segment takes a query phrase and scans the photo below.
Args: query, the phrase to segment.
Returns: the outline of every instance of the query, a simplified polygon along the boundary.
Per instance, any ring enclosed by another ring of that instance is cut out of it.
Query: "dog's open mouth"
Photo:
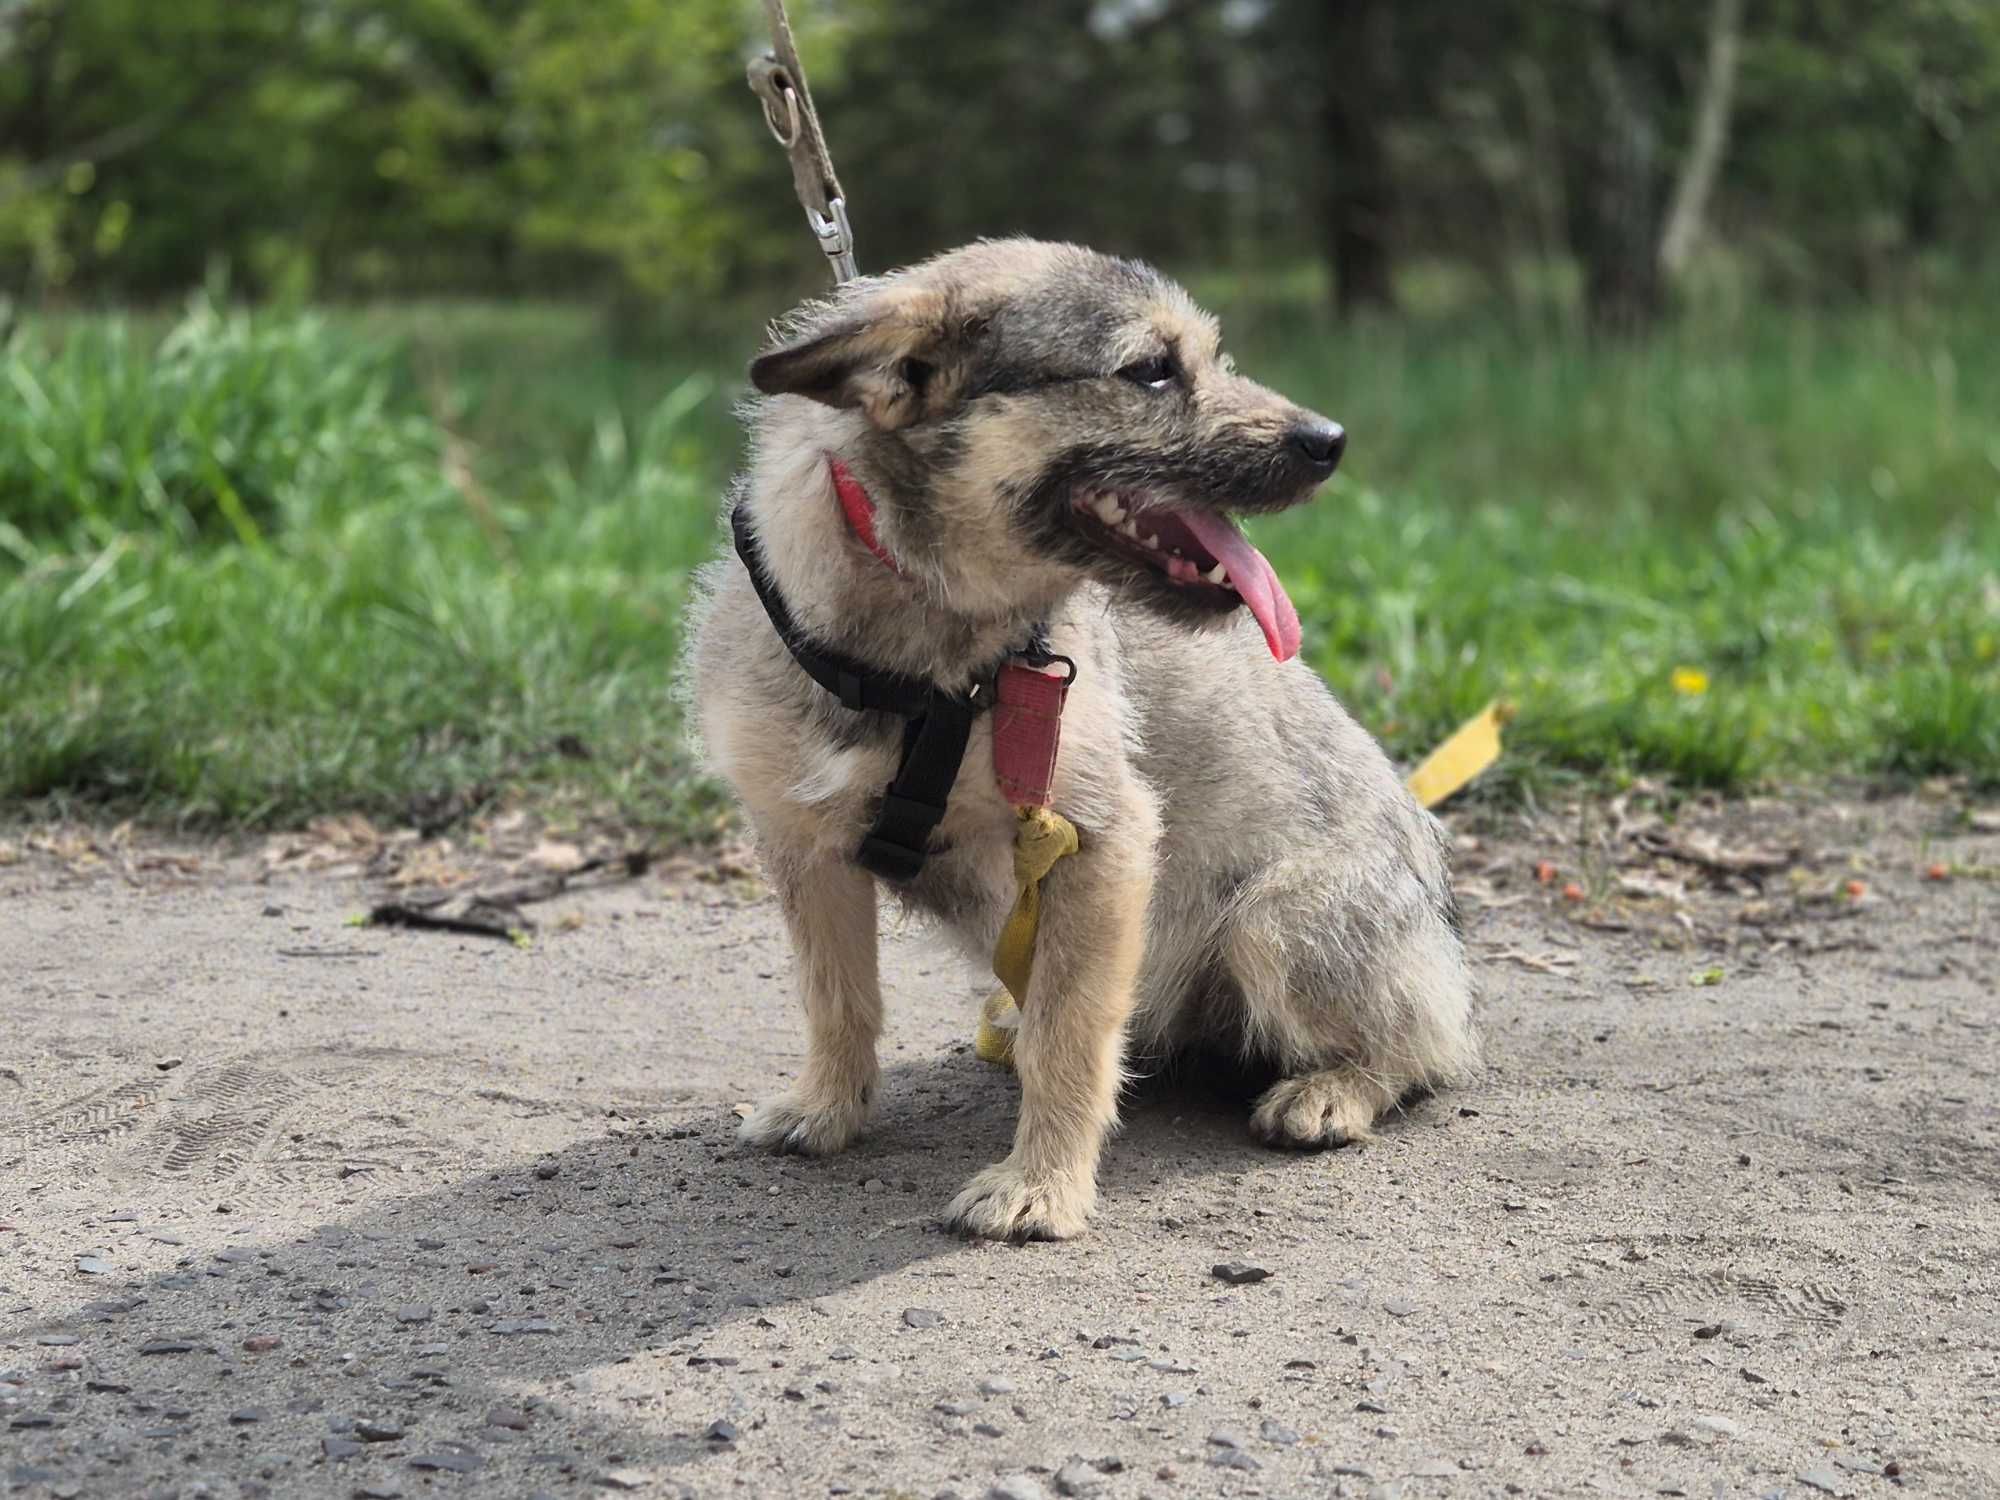
[[[1072,492],[1072,514],[1081,532],[1098,547],[1157,571],[1170,585],[1207,597],[1219,608],[1248,607],[1262,630],[1274,658],[1284,662],[1300,649],[1301,631],[1297,613],[1271,565],[1228,518],[1210,511],[1174,508],[1143,493],[1079,486]]]

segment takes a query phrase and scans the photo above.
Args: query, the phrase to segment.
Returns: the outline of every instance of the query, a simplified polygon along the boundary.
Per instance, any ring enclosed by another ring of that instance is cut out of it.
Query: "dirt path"
[[[967,1048],[982,981],[899,933],[885,949],[892,1017],[881,1118],[857,1150],[825,1163],[739,1153],[731,1111],[800,1063],[785,947],[772,908],[747,885],[658,870],[535,905],[533,943],[348,926],[388,882],[460,877],[453,850],[359,832],[226,855],[45,831],[0,844],[0,1484],[50,1496],[817,1495],[1833,1495],[2000,1494],[2000,833],[1972,827],[1954,802],[1732,807],[1673,827],[1616,808],[1576,825],[1467,840],[1464,864],[1493,1065],[1482,1083],[1417,1107],[1370,1149],[1291,1159],[1251,1145],[1239,1106],[1208,1092],[1149,1086],[1106,1157],[1100,1224],[1080,1243],[1017,1248],[960,1242],[934,1220],[961,1179],[1006,1148],[1015,1086]],[[1211,1267],[1253,1262],[1269,1279],[1232,1287]],[[561,868],[578,852],[544,844],[525,861]]]

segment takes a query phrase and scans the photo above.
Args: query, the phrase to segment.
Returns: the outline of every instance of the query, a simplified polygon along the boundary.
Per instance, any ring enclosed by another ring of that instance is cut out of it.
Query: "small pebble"
[[[395,1316],[398,1323],[408,1325],[429,1323],[434,1315],[432,1306],[420,1304],[406,1304],[396,1307]]]
[[[711,1442],[730,1443],[736,1441],[739,1435],[739,1430],[733,1423],[725,1419],[719,1419],[709,1424],[703,1435]]]
[[[942,1314],[932,1309],[920,1308],[908,1308],[903,1311],[902,1320],[905,1325],[913,1329],[930,1329],[940,1327],[943,1322]]]
[[[392,1424],[367,1421],[356,1422],[353,1430],[356,1436],[365,1442],[376,1443],[400,1441],[404,1435],[403,1428]]]
[[[648,1487],[651,1483],[650,1477],[636,1471],[619,1469],[609,1470],[598,1476],[597,1483],[602,1488],[620,1491],[635,1491]]]
[[[1300,1434],[1295,1430],[1267,1418],[1260,1423],[1259,1435],[1263,1440],[1279,1446],[1295,1446],[1300,1440]]]
[[[1018,1475],[1004,1478],[996,1482],[987,1492],[987,1500],[1046,1500],[1046,1493],[1036,1480],[1026,1475]]]
[[[1230,1285],[1249,1285],[1268,1279],[1272,1273],[1269,1268],[1254,1263],[1233,1262],[1215,1264],[1211,1269],[1211,1276]]]
[[[983,1396],[998,1396],[1016,1393],[1017,1388],[1014,1382],[1000,1377],[987,1377],[979,1382],[977,1388]]]
[[[1802,1471],[1796,1476],[1799,1482],[1812,1489],[1831,1495],[1842,1494],[1844,1482],[1838,1472],[1829,1467],[1822,1466]]]
[[[1405,1318],[1411,1316],[1418,1310],[1416,1304],[1404,1299],[1392,1298],[1384,1301],[1382,1305],[1384,1311],[1394,1318]]]
[[[500,1335],[547,1334],[556,1332],[555,1324],[544,1318],[511,1318],[498,1320],[488,1325],[488,1331]]]
[[[245,1407],[231,1413],[228,1420],[233,1424],[245,1425],[259,1423],[265,1420],[269,1414],[266,1409],[259,1407]]]
[[[478,1453],[469,1451],[449,1451],[419,1455],[408,1460],[410,1467],[428,1471],[473,1472],[483,1466],[484,1460]]]

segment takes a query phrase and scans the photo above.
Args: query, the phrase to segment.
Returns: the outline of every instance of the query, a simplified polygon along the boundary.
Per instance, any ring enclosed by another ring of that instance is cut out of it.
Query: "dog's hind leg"
[[[1334,1147],[1368,1139],[1376,1121],[1413,1093],[1463,1079],[1477,1066],[1469,980],[1446,890],[1442,895],[1413,870],[1400,866],[1329,887],[1324,869],[1294,867],[1266,871],[1225,927],[1225,959],[1243,994],[1246,1055],[1275,1062],[1284,1076],[1258,1100],[1251,1117],[1252,1133],[1270,1144],[1305,1149]]]
[[[1145,937],[1152,834],[1135,808],[1120,838],[1087,837],[1085,850],[1058,862],[1045,881],[1033,972],[1013,1052],[1023,1094],[1014,1146],[1008,1157],[976,1174],[951,1203],[945,1218],[950,1226],[967,1233],[1002,1239],[1064,1239],[1082,1232],[1094,1206],[1096,1168],[1105,1135],[1115,1120],[1126,1022],[1131,1012]]]
[[[780,1151],[820,1155],[841,1151],[862,1128],[875,1100],[879,1074],[876,1046],[884,1018],[878,975],[876,899],[872,877],[846,862],[823,861],[801,868],[775,867],[772,872],[791,938],[808,1026],[808,1058],[794,1087],[760,1105],[739,1130],[742,1141]]]

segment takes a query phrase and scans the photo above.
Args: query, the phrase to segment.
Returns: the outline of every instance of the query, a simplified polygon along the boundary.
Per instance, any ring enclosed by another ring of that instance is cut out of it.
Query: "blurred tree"
[[[997,7],[980,0],[794,0],[795,18],[854,206],[864,266],[892,264],[984,234],[1023,232],[1072,238],[1180,264],[1260,270],[1317,265],[1339,308],[1391,307],[1415,268],[1447,264],[1503,291],[1521,262],[1574,264],[1588,312],[1607,327],[1644,326],[1705,234],[1772,285],[1822,295],[1886,290],[1946,261],[1976,262],[2000,217],[2000,5],[1990,0],[1483,0],[1033,0]],[[813,286],[821,274],[740,67],[764,37],[753,0],[0,0],[0,291],[58,297],[167,295],[226,261],[240,286],[262,295],[549,292],[698,308],[746,287]]]

